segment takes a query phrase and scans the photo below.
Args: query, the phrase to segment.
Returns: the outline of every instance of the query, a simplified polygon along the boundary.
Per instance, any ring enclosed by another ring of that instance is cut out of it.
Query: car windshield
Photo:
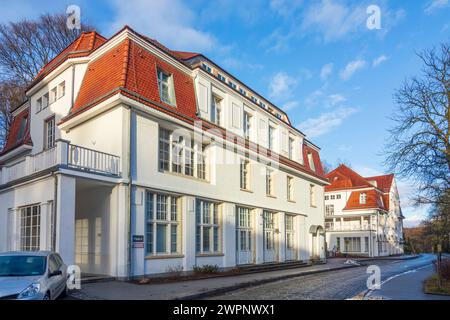
[[[13,276],[30,276],[41,275],[45,273],[46,267],[46,257],[42,256],[25,256],[12,255],[10,256],[0,256],[0,277]]]

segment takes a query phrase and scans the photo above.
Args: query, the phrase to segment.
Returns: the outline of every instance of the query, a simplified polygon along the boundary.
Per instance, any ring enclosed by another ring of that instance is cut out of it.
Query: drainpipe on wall
[[[74,94],[75,78],[75,65],[72,65],[72,78],[71,95],[71,109],[73,108],[74,104]]]
[[[56,240],[57,220],[57,212],[58,184],[58,176],[53,171],[52,175],[54,176],[54,196],[53,205],[52,212],[53,210],[52,222],[53,226],[52,235],[51,242],[52,240],[51,247],[52,251],[56,251]]]
[[[129,111],[129,135],[128,158],[128,177],[129,181],[128,196],[128,217],[127,221],[128,225],[128,235],[127,240],[128,238],[128,278],[131,279],[132,277],[132,247],[131,240],[132,226],[131,222],[132,214],[132,200],[131,202],[132,194],[132,186],[133,188],[132,179],[132,109],[130,106]]]

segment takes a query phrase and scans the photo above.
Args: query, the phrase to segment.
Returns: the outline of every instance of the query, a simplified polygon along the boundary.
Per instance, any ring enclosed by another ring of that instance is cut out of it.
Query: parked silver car
[[[53,252],[42,251],[38,252],[16,252],[0,253],[0,300],[10,299],[13,300],[47,300],[54,299],[66,294],[67,268],[59,254]]]

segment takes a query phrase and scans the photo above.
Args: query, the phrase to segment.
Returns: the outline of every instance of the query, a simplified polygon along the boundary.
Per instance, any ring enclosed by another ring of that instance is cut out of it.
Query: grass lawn
[[[437,275],[434,275],[424,281],[424,292],[428,294],[450,295],[450,281],[448,280],[442,279],[442,286],[443,287],[439,288]]]

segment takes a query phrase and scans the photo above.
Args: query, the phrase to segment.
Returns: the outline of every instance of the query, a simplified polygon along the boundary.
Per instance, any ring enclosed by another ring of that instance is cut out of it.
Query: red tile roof
[[[389,210],[386,208],[382,193],[375,189],[371,190],[357,191],[353,191],[350,196],[343,210],[348,210],[369,209],[378,209]],[[366,203],[361,205],[360,201],[360,196],[362,193],[366,193]]]
[[[325,187],[325,191],[329,191],[346,189],[353,188],[360,188],[373,187],[373,185],[363,177],[345,165],[342,164],[337,168],[324,176],[328,178],[331,184]]]
[[[88,56],[91,53],[107,41],[103,36],[94,31],[90,32],[84,32],[75,40],[60,53],[44,66],[39,72],[29,87],[31,87],[44,77],[47,74],[53,70],[69,58],[84,57]]]
[[[6,143],[2,150],[1,149],[0,155],[3,155],[10,151],[11,151],[20,146],[25,144],[32,145],[30,133],[29,108],[27,108],[21,112],[14,118],[10,127]],[[20,130],[23,121],[26,121],[26,125],[22,137],[19,137]]]
[[[371,177],[366,177],[365,179],[368,181],[376,181],[376,186],[384,192],[386,193],[390,192],[391,187],[393,182],[394,176],[394,174],[388,174],[386,175],[377,176]]]

